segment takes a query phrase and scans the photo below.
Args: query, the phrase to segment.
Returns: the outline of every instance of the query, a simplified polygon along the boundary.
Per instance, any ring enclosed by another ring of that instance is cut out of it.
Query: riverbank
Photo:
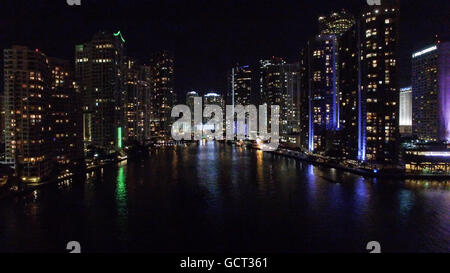
[[[6,198],[10,197],[19,196],[31,193],[37,190],[53,184],[58,183],[65,180],[70,179],[77,175],[84,175],[90,172],[99,170],[105,167],[125,161],[129,159],[129,157],[122,157],[114,161],[106,162],[101,163],[97,165],[92,165],[87,167],[82,171],[77,172],[73,173],[72,172],[59,174],[59,175],[51,177],[42,181],[38,183],[24,183],[19,180],[9,183],[0,188],[0,200]]]
[[[407,173],[403,170],[399,169],[390,169],[386,170],[370,169],[366,169],[354,167],[350,167],[340,164],[336,164],[324,161],[318,161],[319,157],[315,157],[311,155],[307,155],[303,153],[296,151],[291,150],[284,148],[280,148],[275,151],[266,151],[269,153],[282,156],[291,158],[314,165],[319,166],[340,170],[348,172],[366,177],[375,178],[402,179],[424,179],[445,180],[449,180],[450,176],[445,174],[425,174]],[[259,150],[257,147],[250,145],[248,147]]]

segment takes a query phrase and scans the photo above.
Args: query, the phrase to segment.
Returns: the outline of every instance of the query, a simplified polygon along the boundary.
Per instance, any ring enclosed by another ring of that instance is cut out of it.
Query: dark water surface
[[[152,151],[149,159],[136,159],[89,174],[84,178],[76,179],[49,186],[27,196],[0,200],[0,252],[65,252],[67,241],[80,241],[83,252],[306,252],[350,251],[367,252],[365,248],[368,241],[380,241],[383,252],[450,252],[450,183],[427,181],[396,181],[369,179],[332,169],[317,167],[290,159],[257,151],[210,142],[206,144]]]

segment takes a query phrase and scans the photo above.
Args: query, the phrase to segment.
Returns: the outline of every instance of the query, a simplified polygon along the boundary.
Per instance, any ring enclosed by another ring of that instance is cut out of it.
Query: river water
[[[67,252],[66,245],[69,241],[79,241],[83,252],[147,252],[151,253],[192,252],[255,252],[286,253],[309,252],[367,252],[366,245],[369,241],[379,241],[383,252],[450,252],[450,183],[419,180],[398,181],[367,178],[333,169],[314,166],[291,159],[246,148],[240,148],[213,142],[153,150],[147,159],[131,159],[126,162],[43,188],[25,196],[4,199],[0,201],[0,252]]]

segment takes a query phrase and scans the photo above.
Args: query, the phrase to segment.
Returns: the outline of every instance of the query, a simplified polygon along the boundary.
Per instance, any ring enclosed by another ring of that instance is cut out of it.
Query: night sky
[[[356,15],[366,3],[366,0],[332,0],[290,1],[278,0],[266,1],[260,0],[252,1],[212,0],[198,1],[194,0],[176,1],[169,0],[159,1],[115,0],[82,0],[82,6],[68,6],[65,0],[0,0],[0,50],[17,43],[40,49],[49,56],[73,59],[75,44],[89,41],[94,33],[100,30],[116,31],[120,29],[126,40],[127,54],[147,64],[151,51],[169,49],[175,53],[176,91],[182,99],[187,91],[196,90],[202,92],[217,90],[223,93],[226,87],[226,75],[234,63],[255,65],[259,59],[278,55],[289,61],[297,61],[300,50],[309,38],[317,33],[317,17],[343,8]],[[409,85],[410,71],[410,57],[412,52],[430,44],[435,34],[439,34],[442,40],[449,40],[449,29],[450,0],[403,0],[401,8],[400,57],[400,86]]]

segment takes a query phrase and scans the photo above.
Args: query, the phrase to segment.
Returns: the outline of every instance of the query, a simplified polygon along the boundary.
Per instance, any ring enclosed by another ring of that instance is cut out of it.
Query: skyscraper
[[[149,118],[151,102],[150,100],[151,94],[151,78],[149,72],[150,68],[144,65],[140,65],[137,61],[127,57],[125,60],[124,68],[125,78],[124,84],[126,93],[126,101],[125,112],[126,120],[125,127],[127,142],[132,145],[135,144],[144,145],[149,135],[150,123],[150,116]]]
[[[343,11],[339,14],[345,14],[347,25],[341,32],[337,34],[338,46],[338,55],[337,62],[338,77],[337,90],[339,99],[338,106],[338,125],[337,123],[338,132],[335,141],[337,145],[338,155],[347,159],[357,159],[358,151],[357,147],[358,139],[358,100],[359,76],[358,72],[359,66],[358,41],[358,25],[352,15]]]
[[[213,91],[208,93],[203,96],[203,108],[207,106],[208,105],[217,105],[221,107],[223,116],[222,121],[223,119],[223,125],[225,121],[225,100],[223,96]],[[204,116],[203,121],[203,130],[208,129],[213,130],[217,130],[217,128],[213,126],[211,127],[206,124],[210,119],[211,118],[205,118]],[[225,127],[222,126],[222,130],[225,130]]]
[[[358,159],[384,165],[393,164],[397,161],[399,133],[399,89],[397,85],[397,55],[399,11],[396,5],[386,4],[380,6],[369,7],[362,13],[360,25],[360,38],[361,64],[360,68],[361,84],[358,96],[359,100],[358,117],[359,121],[358,140]]]
[[[123,70],[123,53],[125,41],[120,31],[113,33],[104,31],[95,34],[91,41],[85,44],[75,46],[75,62],[76,80],[80,87],[83,98],[83,121],[84,141],[97,149],[101,149],[107,153],[113,152],[122,148],[122,131],[125,121],[124,111],[125,105],[125,92],[123,82],[124,73]]]
[[[245,106],[251,104],[252,78],[252,71],[248,65],[240,66],[238,65],[232,68],[231,77],[231,87],[227,96],[227,100],[229,101],[230,105],[243,105]]]
[[[413,133],[419,140],[426,141],[450,141],[450,46],[450,42],[439,43],[412,54],[412,91],[413,101],[412,105],[413,117],[412,123],[413,129]]]
[[[331,142],[333,139],[331,133],[337,131],[338,127],[339,99],[339,94],[337,91],[337,51],[338,47],[337,43],[337,39],[335,35],[318,35],[308,42],[308,62],[310,98],[311,102],[310,115],[312,125],[309,134],[312,142],[311,147],[313,152],[321,153],[330,149]]]
[[[293,134],[293,133],[298,134],[299,128],[299,118],[296,114],[297,99],[299,94],[300,82],[300,78],[299,63],[288,64],[281,58],[273,57],[269,60],[260,60],[260,88],[261,104],[266,104],[267,108],[268,116],[270,116],[270,109],[272,105],[278,105],[280,108],[280,116],[279,125],[281,142],[286,144],[289,140],[289,136]],[[298,140],[296,137],[296,143]]]
[[[23,46],[14,46],[4,50],[4,97],[3,106],[5,113],[5,159],[3,163],[14,167],[19,177],[25,182],[38,182],[48,176],[51,171],[51,124],[49,120],[50,92],[52,80],[47,58],[39,49],[33,50]]]
[[[199,97],[200,97],[197,91],[191,91],[186,94],[186,103],[188,107],[189,107],[192,115],[193,115],[194,111],[194,98]]]
[[[329,16],[319,16],[319,29],[320,33],[308,42],[308,46],[302,61],[306,67],[308,80],[308,84],[303,84],[304,88],[308,88],[309,105],[308,150],[346,158],[356,157],[356,150],[355,146],[357,133],[357,117],[356,113],[358,78],[357,30],[355,17],[345,11],[331,13]],[[302,131],[305,136],[305,122],[303,122]]]
[[[171,111],[176,102],[176,95],[174,89],[174,59],[173,54],[167,51],[163,51],[153,54],[153,55],[150,61],[151,74],[152,78],[151,83],[152,92],[151,99],[151,137],[158,139],[168,139],[171,135]]]
[[[187,93],[186,98],[186,104],[189,108],[191,113],[191,125],[190,123],[191,128],[191,132],[192,136],[194,136],[195,130],[194,114],[195,102],[195,98],[201,98],[201,96],[195,91],[191,91]],[[200,128],[199,128],[200,130],[202,129]],[[197,126],[200,127],[202,126]]]
[[[82,125],[82,101],[81,94],[77,85],[74,81],[74,73],[70,62],[66,60],[55,58],[48,58],[51,72],[52,80],[50,95],[50,107],[47,114],[49,119],[51,139],[52,153],[55,161],[66,169],[71,166],[73,167],[82,165],[84,156],[83,152]]]

